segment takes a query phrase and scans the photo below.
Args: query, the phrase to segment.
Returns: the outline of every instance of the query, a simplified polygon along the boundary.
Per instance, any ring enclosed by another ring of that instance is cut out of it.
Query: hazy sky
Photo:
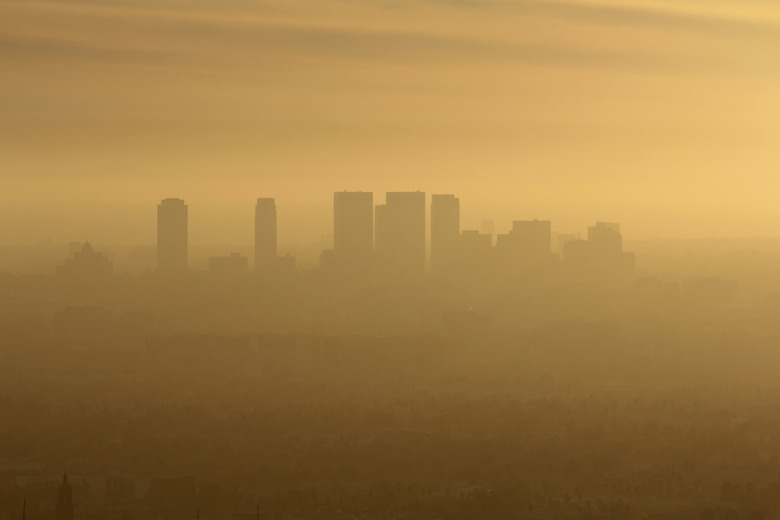
[[[156,203],[163,197],[184,197],[190,206],[191,243],[251,243],[254,199],[277,197],[281,242],[311,240],[331,231],[333,190],[372,190],[380,203],[384,192],[417,189],[460,196],[464,228],[477,228],[481,218],[495,218],[500,232],[514,219],[546,218],[557,231],[579,231],[595,220],[619,220],[628,238],[780,235],[780,3],[775,0],[557,0],[103,0],[67,1],[0,0],[0,219],[0,243],[79,240],[102,242],[154,243]]]

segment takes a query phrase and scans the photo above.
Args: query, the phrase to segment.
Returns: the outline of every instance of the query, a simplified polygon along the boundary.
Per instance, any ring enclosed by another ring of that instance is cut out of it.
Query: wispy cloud
[[[773,38],[775,44],[780,43],[780,35],[775,26],[687,13],[573,2],[521,1],[517,3],[437,0],[437,9],[449,12],[464,6],[510,14],[516,18],[517,32],[512,32],[512,23],[505,20],[495,32],[488,31],[490,17],[474,21],[483,31],[441,23],[405,27],[403,18],[379,20],[366,16],[362,24],[350,18],[346,23],[319,21],[303,10],[298,18],[287,11],[268,22],[263,16],[236,17],[234,10],[215,14],[198,10],[179,11],[168,8],[172,3],[160,2],[163,7],[130,9],[105,2],[78,2],[71,5],[0,3],[6,22],[0,26],[0,56],[6,59],[101,60],[111,64],[186,65],[192,62],[216,66],[239,63],[252,64],[253,54],[259,59],[276,55],[304,60],[347,59],[380,62],[429,63],[460,63],[495,61],[541,65],[587,66],[660,71],[666,68],[678,75],[688,70],[698,73],[731,64],[727,55],[669,47],[662,41],[653,42],[624,40],[614,31],[603,32],[604,42],[584,39],[599,32],[589,27],[582,35],[582,24],[596,23],[669,29],[680,31],[708,29],[716,33],[758,36],[755,29],[763,27],[763,36]],[[548,35],[538,31],[525,33],[528,17],[566,18],[566,23],[551,26]],[[276,14],[271,3],[259,4]],[[403,2],[406,9],[422,3]],[[342,2],[334,3],[343,10],[349,8]],[[568,29],[570,34],[554,32]]]

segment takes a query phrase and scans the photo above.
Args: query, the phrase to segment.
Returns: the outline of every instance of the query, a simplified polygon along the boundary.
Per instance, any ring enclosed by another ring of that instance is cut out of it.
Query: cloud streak
[[[451,65],[492,62],[558,66],[597,67],[625,70],[669,71],[675,74],[700,73],[734,65],[732,56],[671,48],[660,41],[648,43],[627,41],[619,45],[611,44],[618,36],[605,33],[606,43],[553,33],[523,35],[524,19],[518,21],[518,33],[496,34],[452,31],[445,33],[439,27],[406,29],[398,22],[380,24],[368,19],[364,25],[327,25],[295,20],[269,21],[254,17],[243,19],[221,16],[208,17],[202,13],[115,9],[90,4],[67,7],[42,4],[37,8],[1,5],[6,8],[5,20],[20,16],[26,29],[11,29],[11,23],[0,29],[0,56],[7,60],[65,60],[102,62],[110,66],[137,65],[176,67],[194,65],[219,68],[244,65],[249,74],[276,57],[304,63],[331,59],[383,63]],[[556,2],[524,2],[526,9],[510,8],[516,14],[569,17],[568,24],[552,26],[551,30],[574,29],[585,20],[603,23],[669,27],[679,30],[708,26],[716,32],[728,26],[734,31],[756,29],[737,22],[658,11]],[[768,31],[777,44],[780,38],[777,33]],[[490,4],[503,11],[509,9],[502,4]],[[482,2],[458,2],[476,6]],[[56,25],[49,19],[56,12]]]

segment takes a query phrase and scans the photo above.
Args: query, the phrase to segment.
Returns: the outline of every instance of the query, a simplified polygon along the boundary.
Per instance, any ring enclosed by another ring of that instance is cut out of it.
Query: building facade
[[[186,272],[188,268],[188,208],[183,199],[173,198],[166,198],[157,207],[157,271],[164,273],[179,273]]]
[[[255,270],[260,273],[269,276],[274,273],[277,255],[277,210],[274,198],[258,198],[255,210],[255,238],[254,242],[255,250]]]
[[[425,235],[426,222],[425,213],[425,192],[387,192],[386,197],[385,223],[386,233],[386,250],[382,252],[385,258],[389,276],[401,282],[409,281],[416,282],[425,274],[425,249],[426,244]]]
[[[430,216],[431,224],[430,244],[431,248],[431,273],[435,276],[445,278],[453,278],[458,275],[459,265],[460,211],[459,199],[453,195],[435,194],[431,198],[431,212]]]

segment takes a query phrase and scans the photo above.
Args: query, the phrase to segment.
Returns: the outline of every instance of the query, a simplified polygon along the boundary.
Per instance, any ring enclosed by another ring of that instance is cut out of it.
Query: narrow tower
[[[382,253],[386,260],[389,276],[397,282],[405,283],[412,282],[416,283],[423,277],[425,270],[425,192],[387,192],[386,197],[385,221],[386,239],[385,251]]]
[[[452,195],[433,194],[431,198],[431,271],[435,276],[452,279],[458,275],[459,262],[460,228],[460,214],[459,199]]]
[[[334,255],[339,268],[353,277],[358,277],[368,273],[374,249],[373,192],[349,192],[334,192]]]
[[[277,212],[274,198],[258,198],[255,210],[255,270],[265,276],[271,276],[274,272],[277,255]]]
[[[157,208],[157,268],[159,272],[168,273],[179,273],[186,272],[188,268],[188,208],[183,199],[168,198],[161,201]]]

